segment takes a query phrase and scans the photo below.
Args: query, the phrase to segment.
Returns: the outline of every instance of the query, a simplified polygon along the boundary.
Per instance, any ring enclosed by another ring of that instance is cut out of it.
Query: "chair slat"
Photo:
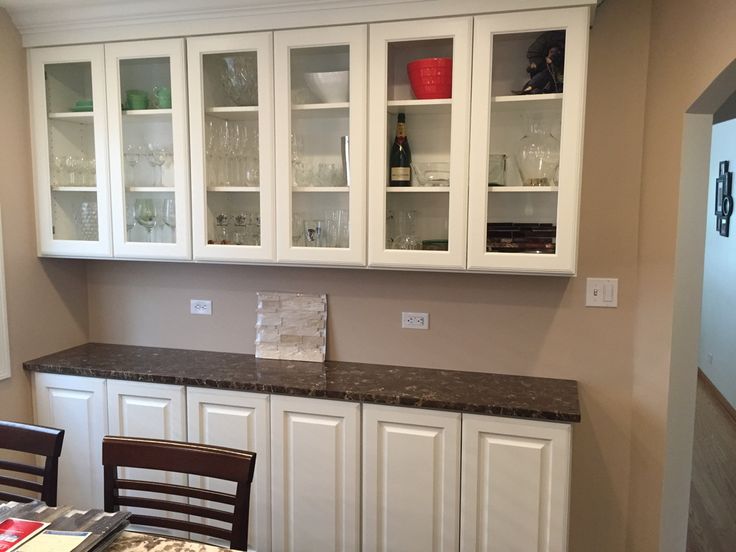
[[[32,481],[4,476],[0,476],[0,485],[8,486],[16,488],[28,490],[41,493],[44,487],[40,484]]]
[[[0,460],[0,470],[5,470],[18,472],[32,475],[43,476],[44,474],[44,469],[36,466],[17,463],[15,462]]]
[[[0,491],[0,500],[7,501],[12,501],[25,503],[30,502],[34,500],[33,498],[2,491]]]
[[[211,519],[215,519],[223,522],[232,523],[233,519],[233,514],[229,512],[185,503],[139,497],[121,496],[117,500],[118,505],[123,506],[142,508],[175,512],[188,514]]]
[[[153,492],[199,499],[231,505],[235,505],[235,496],[221,492],[195,488],[172,484],[136,480],[118,479],[115,483],[114,487],[120,489],[137,490],[142,491]]]
[[[133,514],[129,519],[130,523],[134,525],[142,525],[163,528],[185,531],[209,536],[229,541],[232,537],[231,532],[225,529],[187,521],[183,520],[137,514]]]

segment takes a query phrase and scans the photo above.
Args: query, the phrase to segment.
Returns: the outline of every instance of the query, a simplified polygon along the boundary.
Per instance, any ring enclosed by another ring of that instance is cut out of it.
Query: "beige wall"
[[[253,352],[255,291],[269,289],[326,292],[329,296],[329,358],[334,359],[569,378],[580,381],[584,422],[575,428],[572,501],[571,551],[624,551],[628,495],[631,419],[632,352],[637,250],[637,234],[644,102],[649,25],[649,1],[623,0],[607,3],[599,10],[591,38],[579,268],[578,278],[519,277],[340,270],[192,265],[153,263],[89,262],[87,270],[91,340],[111,342],[245,352]],[[583,307],[585,276],[620,278],[620,309],[587,309]],[[430,312],[430,331],[422,332],[399,329],[402,309]],[[190,298],[213,299],[214,315],[210,318],[188,315]]]
[[[683,543],[670,540],[676,529],[669,523],[679,516],[674,510],[681,509],[684,493],[674,491],[682,482],[682,468],[675,467],[678,461],[689,464],[686,433],[691,423],[683,427],[682,412],[691,408],[695,371],[692,345],[682,352],[693,359],[692,366],[682,366],[677,356],[671,361],[673,318],[673,306],[678,305],[678,316],[699,319],[699,312],[688,312],[686,298],[674,298],[675,255],[680,171],[685,166],[682,159],[684,114],[736,56],[736,38],[732,31],[732,23],[736,18],[736,4],[731,0],[705,0],[695,3],[688,0],[654,0],[653,6],[646,114],[639,245],[639,278],[634,365],[634,426],[636,430],[633,441],[629,541],[631,550],[656,550],[659,543],[664,551],[675,550]],[[702,271],[692,246],[689,250],[680,248],[681,258],[690,260],[679,268],[678,283],[682,290],[687,271]],[[662,501],[666,532],[660,540],[659,528],[660,504],[667,445],[671,454],[668,464],[670,478],[663,483],[666,499]],[[703,101],[704,113],[713,113],[718,104],[710,93]],[[707,191],[707,173],[703,170],[703,180],[685,180],[683,187],[701,186]],[[686,233],[689,217],[682,216],[682,231]],[[682,333],[682,318],[673,322],[676,330]],[[716,88],[723,102],[730,92]],[[668,416],[670,423],[669,446],[666,442]],[[732,93],[736,82],[732,71]],[[694,153],[686,144],[685,152]]]
[[[0,9],[0,132],[0,205],[2,209],[2,224],[11,358],[13,375],[10,379],[0,381],[0,419],[31,421],[32,413],[28,380],[20,364],[25,360],[86,341],[88,326],[86,291],[86,276],[84,264],[76,261],[41,261],[36,257],[35,234],[25,56],[18,33],[4,10]]]

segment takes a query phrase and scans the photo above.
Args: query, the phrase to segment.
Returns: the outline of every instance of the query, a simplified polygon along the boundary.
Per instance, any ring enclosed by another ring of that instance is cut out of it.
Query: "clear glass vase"
[[[515,159],[523,186],[557,186],[557,172],[560,160],[560,141],[550,133],[539,119],[529,119],[527,131],[520,141],[515,154]]]

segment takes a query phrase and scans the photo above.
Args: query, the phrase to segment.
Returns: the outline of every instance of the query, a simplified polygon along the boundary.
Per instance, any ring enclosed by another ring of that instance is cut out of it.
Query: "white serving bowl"
[[[331,103],[347,102],[349,97],[349,71],[334,71],[332,72],[309,72],[304,74],[305,81],[310,91],[316,95],[322,102]]]

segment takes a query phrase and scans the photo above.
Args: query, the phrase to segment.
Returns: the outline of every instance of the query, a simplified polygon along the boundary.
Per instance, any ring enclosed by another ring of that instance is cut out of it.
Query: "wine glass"
[[[135,206],[131,204],[126,202],[126,228],[129,241],[131,236],[131,232],[136,224],[136,215]]]
[[[162,146],[154,144],[148,144],[148,160],[152,167],[157,168],[157,175],[155,183],[154,181],[154,186],[159,187],[163,185],[162,179],[163,167],[167,160],[169,154],[167,150]]]
[[[147,242],[152,242],[152,231],[156,223],[156,213],[152,199],[135,199],[135,221],[147,230]]]
[[[176,218],[175,199],[171,198],[167,198],[163,200],[162,214],[162,218],[164,223],[167,227],[171,229],[172,234],[175,238]]]
[[[207,183],[208,187],[216,186],[218,182],[217,175],[217,168],[214,159],[216,152],[216,147],[217,143],[216,139],[217,135],[217,129],[214,121],[211,117],[207,123],[206,136],[206,167]]]
[[[68,181],[70,186],[75,186],[77,173],[79,166],[79,160],[73,156],[70,155],[65,158],[64,165],[67,171],[68,175]]]
[[[139,164],[142,153],[142,147],[138,145],[128,144],[124,155],[130,168],[130,185],[135,185],[135,167]]]

